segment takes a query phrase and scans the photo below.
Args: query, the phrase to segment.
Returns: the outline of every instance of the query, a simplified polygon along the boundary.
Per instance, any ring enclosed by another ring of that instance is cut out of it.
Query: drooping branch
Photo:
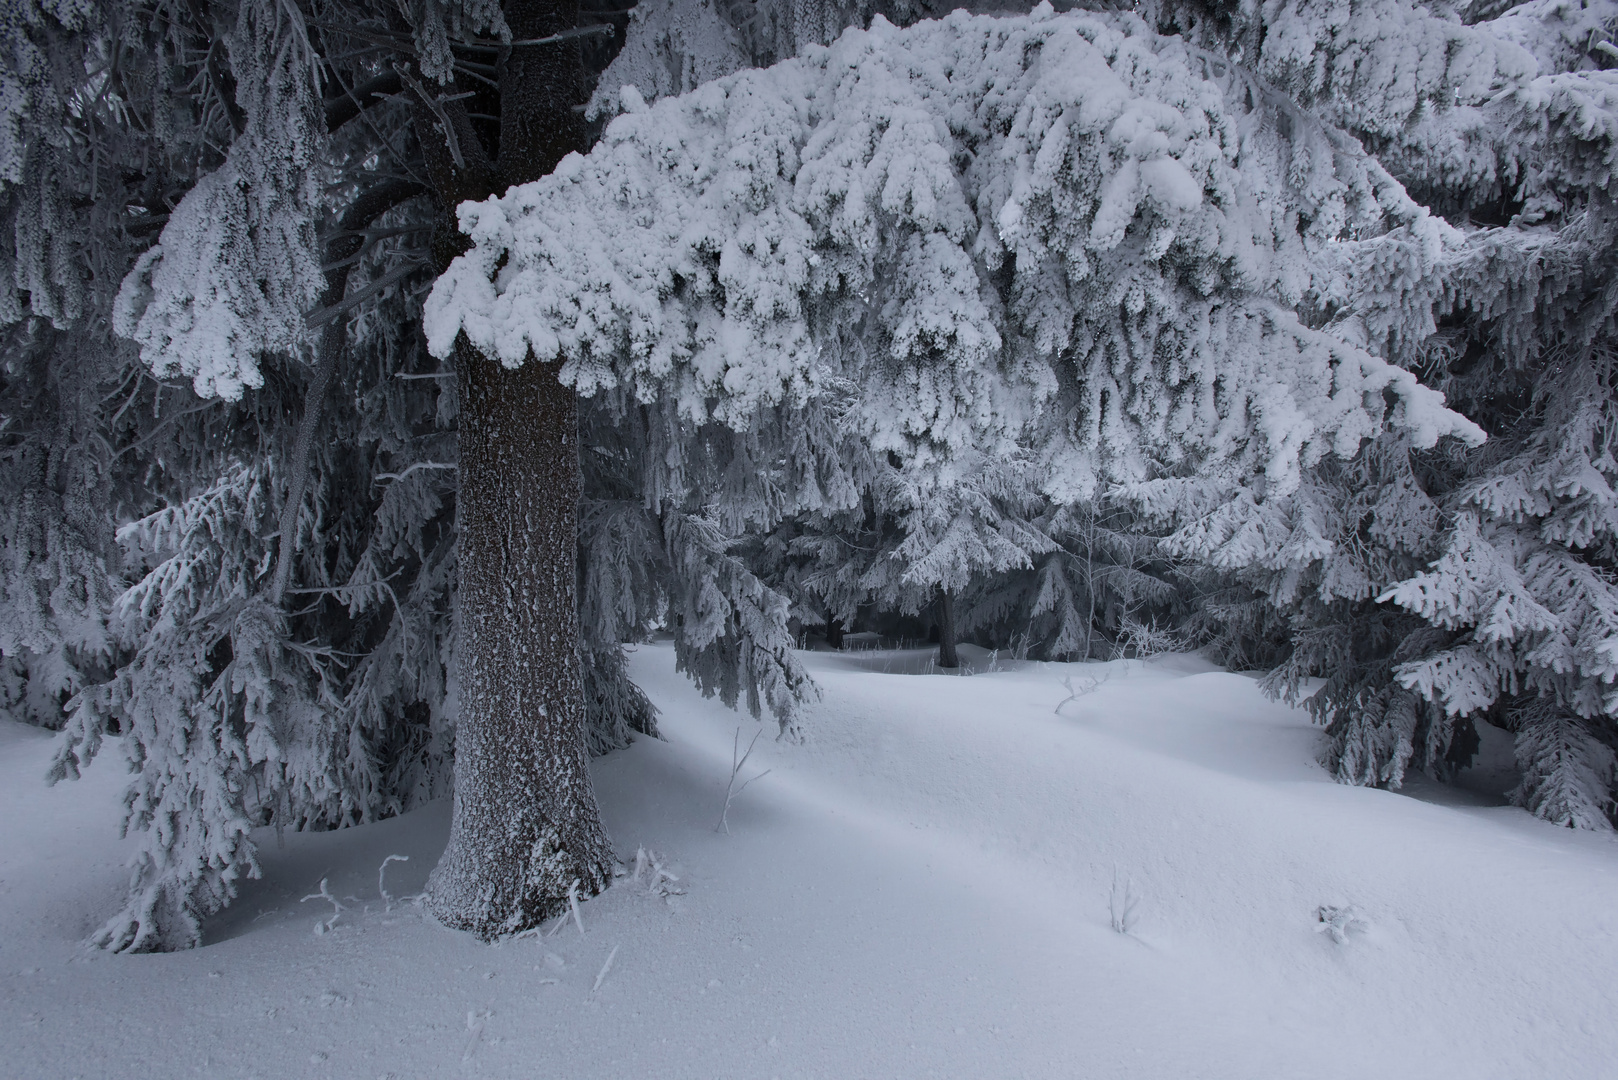
[[[279,606],[286,592],[296,547],[297,522],[308,485],[309,461],[324,402],[346,341],[346,320],[340,316],[351,308],[341,308],[352,263],[350,259],[366,243],[362,231],[385,212],[425,192],[421,185],[395,177],[366,189],[352,202],[339,223],[337,233],[328,244],[326,282],[319,311],[341,310],[324,324],[317,355],[317,363],[305,395],[305,402],[294,439],[287,498],[280,515],[280,535],[277,562],[270,592],[271,603]]]

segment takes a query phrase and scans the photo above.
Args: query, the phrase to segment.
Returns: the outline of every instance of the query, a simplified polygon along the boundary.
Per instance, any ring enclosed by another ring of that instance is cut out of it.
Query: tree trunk
[[[597,893],[610,882],[612,851],[598,814],[585,745],[582,669],[578,648],[576,544],[580,481],[576,395],[557,381],[555,365],[532,362],[510,371],[464,343],[456,351],[460,400],[458,513],[460,706],[457,724],[453,815],[449,845],[428,884],[429,908],[443,923],[489,939],[533,926],[563,908],[573,884],[583,897]]]
[[[948,590],[940,589],[938,593],[937,612],[939,635],[939,652],[938,667],[946,669],[954,669],[959,667],[959,663],[953,605],[953,594]]]
[[[487,939],[529,928],[561,909],[575,883],[581,896],[595,895],[610,883],[612,851],[600,819],[587,764],[584,696],[577,610],[577,513],[581,490],[576,395],[557,381],[557,366],[531,360],[513,372],[479,353],[462,338],[456,349],[459,420],[458,564],[460,573],[457,648],[460,688],[450,843],[428,881],[428,907],[443,922]],[[546,175],[569,152],[586,149],[582,115],[584,80],[577,41],[535,43],[578,25],[578,0],[505,0],[501,7],[517,44],[498,60],[498,160],[481,141],[457,82],[438,89],[417,78],[402,79],[411,92],[414,123],[444,218],[433,240],[433,255],[440,271],[468,245],[453,217],[457,205]]]
[[[826,615],[825,634],[825,639],[829,647],[835,649],[841,649],[843,645],[844,628],[841,620],[835,617],[829,608]]]

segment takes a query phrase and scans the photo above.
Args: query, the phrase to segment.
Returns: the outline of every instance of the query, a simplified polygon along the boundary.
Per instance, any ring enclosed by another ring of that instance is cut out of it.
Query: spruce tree
[[[1025,19],[951,18],[902,31],[883,21],[763,72],[742,72],[649,107],[631,87],[595,152],[564,163],[553,177],[461,211],[474,247],[441,278],[427,306],[429,347],[446,356],[462,334],[508,363],[552,363],[579,392],[670,403],[684,422],[749,430],[762,410],[837,406],[843,427],[903,476],[922,527],[902,564],[929,601],[926,566],[953,564],[972,516],[964,483],[974,452],[1013,461],[1031,444],[1070,490],[1170,469],[1250,477],[1278,495],[1297,488],[1307,466],[1329,454],[1348,455],[1386,422],[1425,446],[1447,433],[1480,437],[1411,376],[1344,339],[1308,328],[1288,311],[1350,230],[1383,230],[1392,258],[1420,259],[1437,225],[1337,129],[1292,123],[1296,106],[1123,16],[1057,16],[1045,9]],[[865,514],[868,534],[898,503],[842,502],[825,521]],[[1070,74],[1080,69],[1106,72],[1094,87]],[[1036,425],[1043,409],[1065,421]]]
[[[1446,776],[1472,757],[1475,720],[1488,719],[1515,732],[1523,781],[1514,798],[1535,813],[1563,825],[1605,828],[1613,812],[1613,716],[1607,685],[1614,620],[1610,511],[1611,149],[1614,109],[1612,6],[1472,5],[1463,19],[1416,4],[1389,2],[1359,7],[1337,22],[1306,6],[1162,9],[1162,21],[1194,33],[1307,102],[1315,114],[1350,131],[1448,225],[1425,257],[1395,270],[1382,237],[1347,245],[1312,303],[1321,323],[1428,377],[1492,437],[1479,449],[1430,451],[1385,435],[1347,466],[1323,466],[1290,499],[1267,502],[1230,489],[1224,502],[1166,488],[1142,495],[1178,527],[1168,546],[1242,576],[1290,624],[1291,656],[1272,677],[1276,690],[1301,698],[1309,675],[1326,680],[1307,699],[1330,736],[1324,758],[1340,780],[1397,787],[1410,767]]]

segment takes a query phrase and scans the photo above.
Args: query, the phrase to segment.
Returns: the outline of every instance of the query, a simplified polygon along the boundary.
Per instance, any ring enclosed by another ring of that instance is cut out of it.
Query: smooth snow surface
[[[806,746],[761,740],[743,777],[773,769],[734,801],[728,836],[715,832],[738,726],[747,741],[756,724],[696,695],[663,645],[639,650],[632,672],[662,709],[665,741],[646,740],[595,763],[596,784],[621,858],[648,847],[679,880],[667,898],[625,878],[552,936],[486,946],[435,925],[404,900],[384,911],[376,870],[390,853],[386,888],[397,898],[418,891],[447,834],[446,805],[339,834],[262,837],[264,871],[194,952],[110,957],[80,942],[117,904],[122,852],[114,826],[121,780],[111,752],[82,781],[41,789],[50,737],[10,724],[0,738],[0,1076],[44,1080],[72,1077],[792,1077],[1534,1078],[1603,1076],[1617,1059],[1618,847],[1610,838],[1555,829],[1511,807],[1447,806],[1332,783],[1312,761],[1317,735],[1303,714],[1264,700],[1253,681],[1186,657],[1102,665],[1022,665],[964,676],[898,674],[925,669],[925,654],[804,654],[826,694],[806,719]],[[1135,899],[1129,935],[1111,929],[1113,881]],[[323,877],[345,908],[326,934],[313,932],[334,910],[315,894]],[[1317,919],[1322,905],[1340,909],[1341,943]]]

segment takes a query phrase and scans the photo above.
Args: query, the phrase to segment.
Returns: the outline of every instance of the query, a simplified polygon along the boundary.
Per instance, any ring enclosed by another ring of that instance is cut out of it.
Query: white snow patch
[[[1023,664],[962,679],[881,673],[882,655],[804,654],[826,694],[805,719],[806,745],[760,740],[754,762],[774,772],[730,809],[731,836],[712,832],[732,761],[737,715],[701,698],[674,670],[671,648],[637,652],[631,670],[661,708],[665,741],[645,740],[595,763],[595,782],[621,857],[642,869],[588,904],[591,931],[481,945],[378,893],[378,868],[389,855],[388,892],[416,894],[447,836],[447,805],[347,832],[264,838],[264,873],[189,954],[110,957],[80,944],[117,902],[126,847],[115,837],[121,774],[99,762],[80,783],[42,787],[49,737],[8,723],[0,729],[0,1017],[5,1074],[47,1080],[76,1076],[345,1077],[723,1076],[838,1077],[1535,1077],[1601,1075],[1618,1054],[1613,968],[1618,964],[1618,844],[1549,826],[1512,807],[1446,805],[1335,784],[1312,762],[1318,735],[1301,713],[1262,699],[1253,680],[1186,657],[1086,665]],[[299,901],[323,881],[347,908],[324,936],[310,931],[332,913]],[[1113,933],[1113,883],[1138,899],[1129,935]],[[1095,689],[1054,712],[1072,682],[1104,676]],[[920,670],[919,651],[891,657],[894,668]]]

